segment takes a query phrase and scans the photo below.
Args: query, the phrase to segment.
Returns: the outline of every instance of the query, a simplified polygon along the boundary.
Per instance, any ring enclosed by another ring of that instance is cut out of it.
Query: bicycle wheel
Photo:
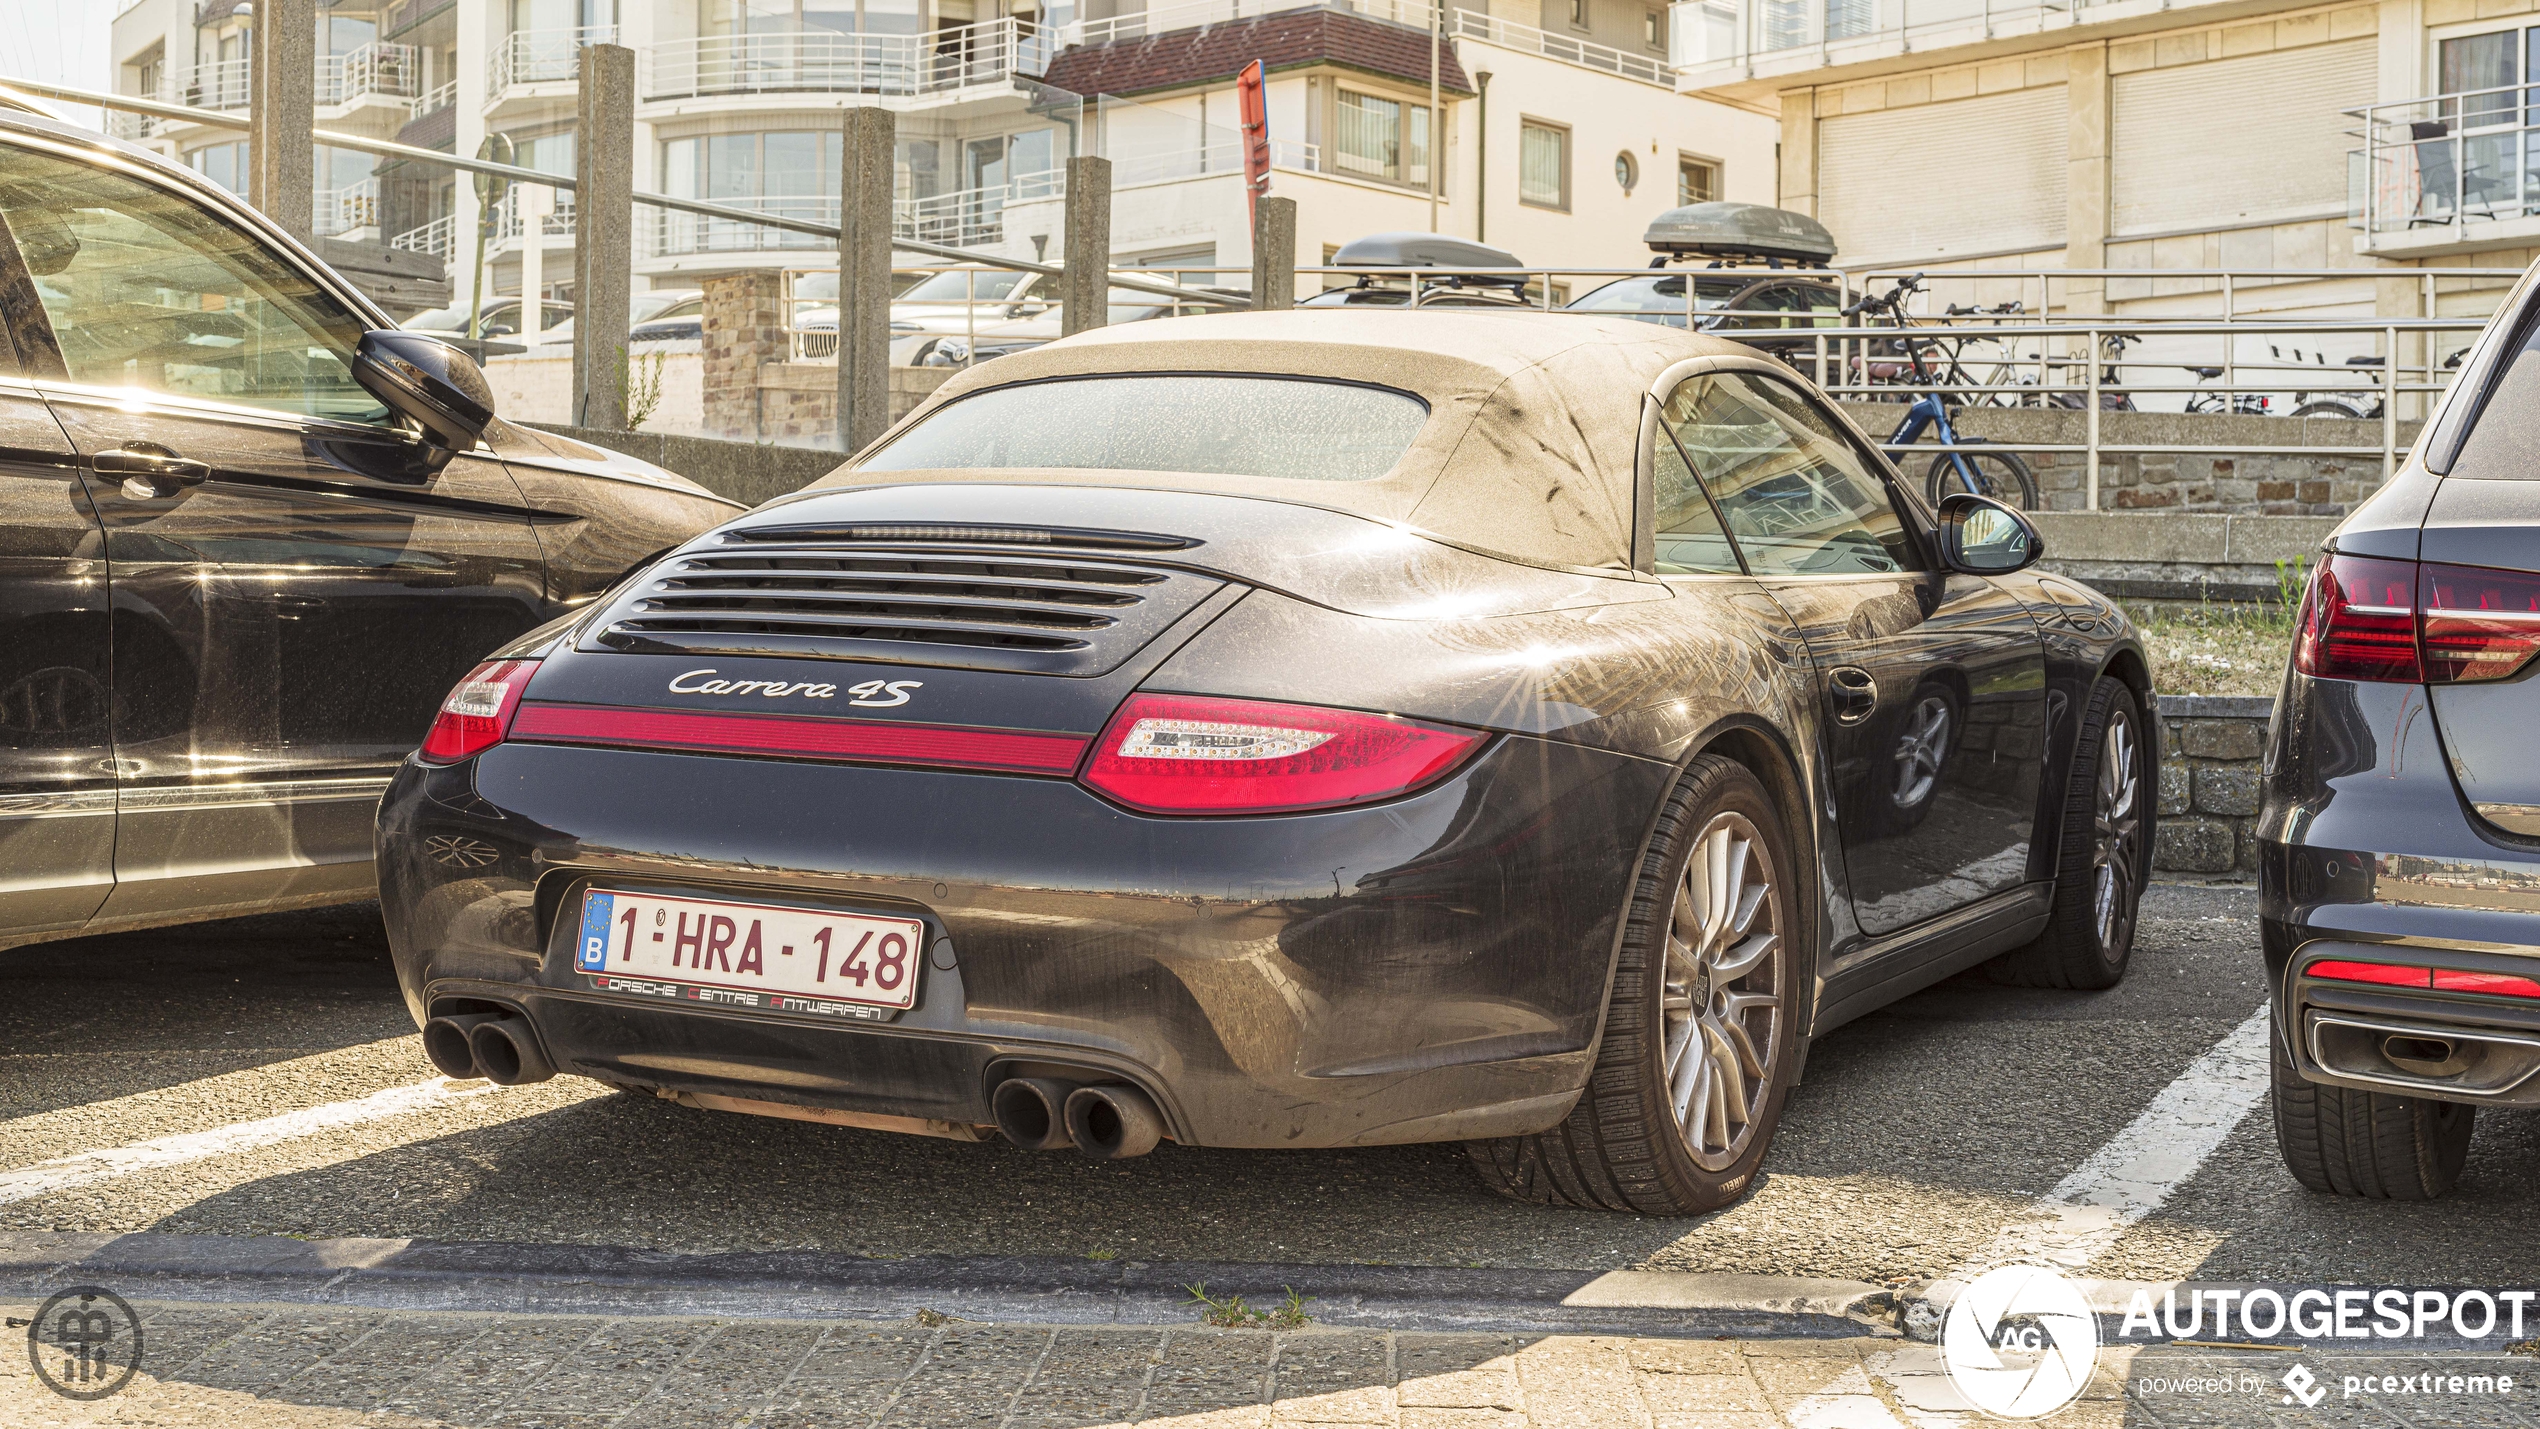
[[[2032,472],[2018,456],[2008,451],[1967,451],[1954,454],[1963,458],[1974,479],[1971,485],[1949,452],[1936,456],[1927,476],[1927,492],[1935,505],[1946,495],[1963,490],[1998,500],[2023,511],[2038,509],[2038,491]],[[1960,437],[1961,445],[1978,444],[1984,439]]]

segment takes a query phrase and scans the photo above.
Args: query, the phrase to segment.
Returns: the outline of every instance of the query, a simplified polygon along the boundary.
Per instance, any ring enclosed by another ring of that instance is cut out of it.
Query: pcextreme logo
[[[2080,1394],[2095,1370],[2100,1346],[2097,1321],[2085,1295],[2073,1282],[2049,1268],[2022,1265],[1999,1268],[1979,1276],[1959,1293],[1949,1308],[1940,1337],[1941,1357],[1953,1383],[1970,1405],[1988,1414],[2007,1419],[2036,1419],[2059,1410]]]

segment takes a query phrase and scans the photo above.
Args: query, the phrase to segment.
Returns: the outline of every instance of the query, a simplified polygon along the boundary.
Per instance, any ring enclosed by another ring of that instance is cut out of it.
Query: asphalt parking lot
[[[683,1109],[573,1079],[370,1106],[360,1117],[260,1134],[229,1148],[223,1129],[371,1098],[434,1080],[394,989],[373,910],[358,908],[51,944],[0,953],[0,1176],[0,1229],[574,1243],[697,1252],[799,1248],[880,1257],[1046,1254],[1109,1259],[1739,1272],[1897,1283],[1944,1274],[2022,1218],[2261,1005],[2252,892],[2232,887],[2161,886],[2150,894],[2132,976],[2105,995],[2008,989],[1963,976],[1836,1031],[1817,1046],[1756,1193],[1708,1220],[1672,1221],[1514,1205],[1483,1192],[1454,1146],[1273,1153],[1176,1148],[1121,1164]],[[2087,1274],[2116,1279],[2338,1280],[2465,1284],[2531,1278],[2540,1122],[2489,1113],[2457,1194],[2433,1205],[2356,1204],[2306,1194],[2278,1166],[2262,1100],[2150,1210],[2089,1259]],[[187,1135],[210,1137],[171,1163],[49,1180],[40,1167],[101,1150]]]

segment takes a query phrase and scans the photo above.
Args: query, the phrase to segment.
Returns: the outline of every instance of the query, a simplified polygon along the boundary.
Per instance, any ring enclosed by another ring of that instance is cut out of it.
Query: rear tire
[[[2033,474],[2019,457],[2007,451],[1959,452],[1973,472],[1976,481],[1971,487],[1947,452],[1935,458],[1927,476],[1927,492],[1934,506],[1947,494],[1963,491],[1992,498],[2024,511],[2037,509],[2038,491]],[[1980,443],[1983,439],[1960,436],[1960,445]]]
[[[2133,691],[2119,680],[2102,676],[2090,693],[2065,798],[2056,889],[2045,929],[2028,945],[1995,959],[1987,968],[1997,983],[2099,991],[2117,985],[2127,971],[2143,887],[2150,873],[2157,769],[2147,726]]]
[[[2369,1199],[2432,1200],[2453,1188],[2464,1165],[2475,1122],[2476,1106],[2314,1084],[2303,1079],[2294,1066],[2280,1024],[2271,1017],[2272,1102],[2279,1153],[2296,1180],[2314,1192]]]
[[[1797,890],[1805,885],[1778,815],[1761,782],[1745,766],[1715,755],[1697,757],[1667,798],[1634,888],[1598,1054],[1587,1087],[1565,1122],[1543,1133],[1466,1144],[1483,1182],[1511,1200],[1668,1216],[1701,1214],[1723,1208],[1748,1191],[1778,1125],[1797,1051],[1794,1021],[1803,989],[1797,975]]]

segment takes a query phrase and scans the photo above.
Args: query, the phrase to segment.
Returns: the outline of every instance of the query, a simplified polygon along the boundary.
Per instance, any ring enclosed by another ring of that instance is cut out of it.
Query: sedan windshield
[[[858,466],[865,471],[1042,468],[1203,473],[1321,481],[1371,480],[1385,475],[1411,444],[1428,417],[1425,403],[1399,391],[1347,383],[1264,376],[1124,374],[1029,383],[985,390],[941,407]]]

